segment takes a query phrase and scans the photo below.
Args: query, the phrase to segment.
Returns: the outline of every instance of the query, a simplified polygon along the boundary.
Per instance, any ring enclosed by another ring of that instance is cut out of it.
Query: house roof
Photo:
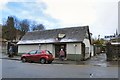
[[[83,26],[81,27],[77,27],[63,28],[57,29],[47,30],[35,31],[31,32],[27,32],[17,44],[28,44],[43,43],[50,43],[65,42],[82,42],[84,39],[87,31],[89,35],[89,27],[87,26]],[[64,37],[61,39],[58,38],[59,33],[60,34],[64,34]]]

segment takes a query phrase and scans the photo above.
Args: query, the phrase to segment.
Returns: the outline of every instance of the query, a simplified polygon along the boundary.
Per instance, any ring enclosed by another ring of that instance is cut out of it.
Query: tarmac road
[[[77,65],[71,64],[73,65],[56,64],[44,64],[28,63],[22,63],[21,61],[11,60],[6,59],[2,59],[2,78],[118,78],[118,68],[117,66],[109,67],[92,66],[90,65]]]

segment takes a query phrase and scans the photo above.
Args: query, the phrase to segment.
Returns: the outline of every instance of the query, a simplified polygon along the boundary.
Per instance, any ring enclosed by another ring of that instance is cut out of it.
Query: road
[[[118,67],[103,67],[97,66],[85,65],[81,65],[65,64],[47,64],[31,63],[23,63],[20,61],[12,60],[2,59],[2,78],[91,78],[89,77],[94,78],[118,78]],[[92,74],[92,76],[89,75]]]

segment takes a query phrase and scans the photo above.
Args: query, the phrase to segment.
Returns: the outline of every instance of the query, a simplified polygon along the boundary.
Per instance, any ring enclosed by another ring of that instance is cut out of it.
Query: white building
[[[61,48],[63,48],[63,50],[64,50],[66,54],[66,58],[68,59],[75,60],[80,60],[85,59],[90,57],[90,53],[91,39],[90,35],[89,28],[88,26],[84,26],[82,27],[78,27],[64,28],[58,29],[46,30],[30,32],[26,33],[21,40],[17,43],[18,45],[18,53],[20,54],[28,52],[32,50],[40,49],[41,50],[48,50],[55,56],[53,57],[58,57],[58,54]]]

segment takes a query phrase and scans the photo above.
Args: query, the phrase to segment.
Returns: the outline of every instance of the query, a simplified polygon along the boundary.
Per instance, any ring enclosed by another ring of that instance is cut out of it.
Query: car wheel
[[[48,64],[51,64],[52,62],[53,61],[48,61]]]
[[[26,62],[28,60],[25,58],[26,57],[22,58],[22,62]]]
[[[45,64],[46,63],[46,59],[42,58],[41,57],[40,62],[41,64]]]

